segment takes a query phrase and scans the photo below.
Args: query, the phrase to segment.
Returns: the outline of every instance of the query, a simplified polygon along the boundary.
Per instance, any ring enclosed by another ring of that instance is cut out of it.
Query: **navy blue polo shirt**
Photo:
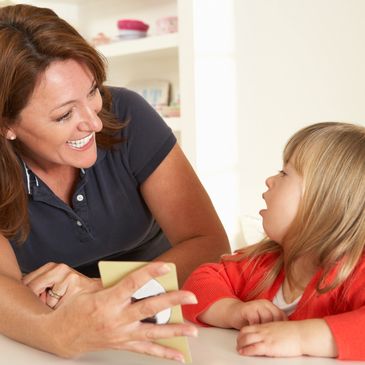
[[[91,167],[80,171],[79,180],[72,198],[72,206],[67,205],[52,192],[47,185],[24,164],[24,178],[29,198],[29,214],[31,229],[28,239],[21,245],[11,242],[23,273],[28,273],[48,262],[63,262],[89,276],[95,277],[99,276],[97,265],[98,260],[122,260],[149,261],[172,247],[146,205],[140,192],[140,185],[154,171],[175,145],[176,139],[171,130],[149,104],[138,94],[123,88],[111,88],[113,99],[113,111],[120,121],[130,120],[121,133],[126,139],[113,150],[98,149],[97,162]]]

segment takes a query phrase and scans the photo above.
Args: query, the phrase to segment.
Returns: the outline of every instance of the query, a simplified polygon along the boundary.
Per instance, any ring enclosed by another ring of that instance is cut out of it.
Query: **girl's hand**
[[[328,357],[337,357],[337,351],[333,336],[325,321],[321,319],[309,319],[311,320],[276,322],[244,327],[241,329],[237,339],[237,350],[241,355],[254,356],[287,357],[306,355]]]
[[[123,278],[120,282],[111,287],[94,292],[80,292],[72,297],[69,301],[56,310],[45,316],[43,325],[44,330],[54,334],[58,344],[56,353],[64,357],[72,357],[84,352],[106,349],[120,349],[153,355],[174,360],[183,360],[182,354],[176,350],[154,343],[158,339],[180,336],[197,336],[197,331],[194,325],[188,324],[172,324],[160,325],[140,322],[145,318],[153,316],[164,309],[183,304],[196,304],[196,298],[191,292],[183,291],[175,291],[148,298],[142,301],[132,303],[131,298],[135,291],[153,278],[166,274],[169,270],[168,266],[155,262],[147,265]]]
[[[50,307],[55,309],[69,300],[72,296],[81,291],[95,291],[102,288],[100,279],[92,279],[87,277],[66,265],[67,264],[57,264],[52,262],[46,264],[34,271],[24,276],[22,280],[24,284],[30,288],[36,295],[40,297],[41,301]]]
[[[244,302],[238,300],[232,303],[229,309],[229,311],[231,318],[231,324],[233,328],[240,329],[245,326],[248,326],[256,324],[260,324],[277,321],[283,321],[287,320],[286,314],[271,302],[269,300],[261,299],[259,300],[255,300]]]
[[[298,322],[294,321],[293,322],[288,321],[284,322],[275,322],[258,325],[247,326],[242,328],[237,338],[237,351],[242,355],[252,356],[253,355],[262,355],[275,357],[286,356],[300,356],[302,355],[300,335],[298,328]]]
[[[287,320],[286,314],[268,300],[256,300],[244,302],[236,298],[223,298],[214,303],[205,311],[199,315],[198,320],[210,325],[223,328],[234,328],[240,330],[242,327],[250,325],[270,322],[275,321],[282,321]]]

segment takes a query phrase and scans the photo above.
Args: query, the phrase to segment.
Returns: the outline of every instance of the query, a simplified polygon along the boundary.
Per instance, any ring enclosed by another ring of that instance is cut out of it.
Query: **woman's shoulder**
[[[112,98],[112,111],[119,117],[125,119],[133,114],[133,112],[141,110],[150,112],[152,108],[142,96],[135,92],[129,89],[122,87],[108,86],[108,89],[111,94]]]

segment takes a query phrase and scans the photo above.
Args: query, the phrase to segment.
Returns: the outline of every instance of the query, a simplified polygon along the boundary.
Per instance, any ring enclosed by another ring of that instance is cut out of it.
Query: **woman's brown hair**
[[[293,135],[284,149],[283,161],[285,165],[289,160],[303,180],[304,184],[304,192],[296,216],[284,238],[281,245],[269,239],[243,249],[237,255],[227,259],[241,259],[245,257],[251,261],[266,253],[275,252],[278,257],[273,267],[267,272],[266,276],[250,296],[256,296],[275,279],[283,265],[290,284],[296,285],[297,281],[292,270],[294,262],[302,257],[310,257],[314,266],[322,272],[317,285],[317,292],[323,293],[335,288],[348,279],[364,252],[365,242],[365,127],[347,123],[331,122],[324,122],[311,125],[302,129]],[[284,260],[282,245],[289,248]]]
[[[20,113],[27,104],[32,94],[40,76],[52,62],[73,59],[83,64],[90,70],[101,93],[103,101],[103,107],[99,115],[103,123],[103,130],[95,136],[98,146],[109,149],[119,141],[117,133],[123,126],[111,112],[111,94],[103,85],[106,79],[106,67],[105,60],[93,47],[89,45],[75,29],[49,9],[21,4],[0,8],[0,154],[0,233],[9,238],[14,238],[24,242],[29,231],[27,201],[19,160],[20,146],[17,141],[10,141],[6,139],[8,129],[17,122]]]

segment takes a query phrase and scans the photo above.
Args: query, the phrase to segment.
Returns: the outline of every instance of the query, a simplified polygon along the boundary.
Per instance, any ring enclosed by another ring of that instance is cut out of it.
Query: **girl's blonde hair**
[[[337,287],[347,279],[354,269],[364,251],[365,237],[365,127],[346,123],[332,122],[325,122],[311,125],[300,130],[291,137],[284,150],[283,157],[284,164],[290,160],[297,172],[303,177],[304,185],[304,191],[296,216],[284,238],[285,247],[289,247],[289,252],[285,252],[285,263],[281,246],[268,238],[255,245],[247,247],[238,251],[239,255],[231,259],[249,258],[249,263],[266,253],[277,252],[278,258],[273,267],[267,273],[265,277],[249,297],[255,297],[273,282],[284,264],[286,275],[291,285],[296,283],[292,270],[294,261],[302,257],[311,257],[315,266],[322,271],[321,275],[316,288],[319,293],[324,293]],[[329,279],[329,273],[335,269],[335,275]]]

